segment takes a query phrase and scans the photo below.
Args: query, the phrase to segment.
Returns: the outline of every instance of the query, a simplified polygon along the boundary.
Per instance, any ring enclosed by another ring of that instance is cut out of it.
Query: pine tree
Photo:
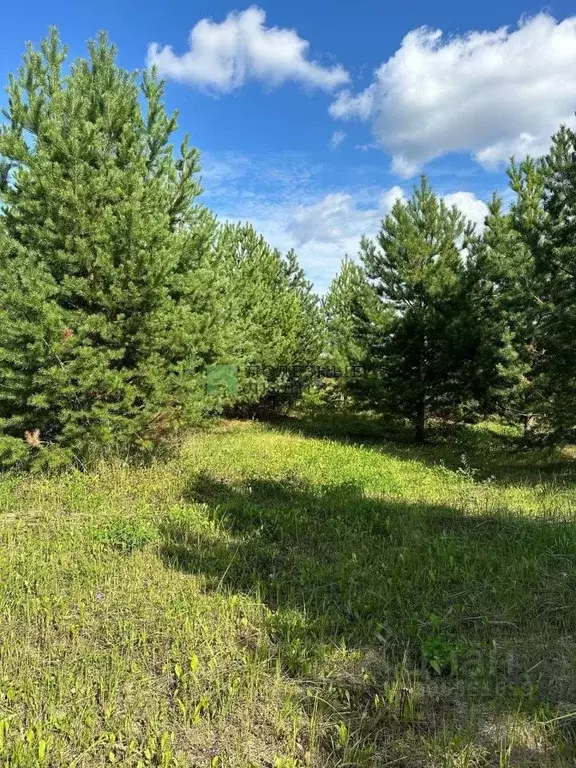
[[[339,272],[333,280],[323,303],[326,327],[326,340],[325,355],[329,366],[334,368],[338,375],[333,385],[338,399],[355,400],[358,405],[370,399],[375,371],[370,370],[372,363],[378,357],[375,349],[389,330],[392,322],[392,311],[383,304],[368,279],[362,266],[345,256]]]
[[[503,200],[497,195],[493,196],[482,235],[471,248],[469,264],[474,280],[470,287],[472,316],[469,324],[480,334],[474,374],[476,387],[475,392],[485,412],[500,412],[513,421],[522,421],[527,434],[533,418],[541,407],[538,370],[539,363],[538,328],[542,305],[536,271],[536,263],[530,243],[531,218],[526,207],[533,188],[532,161],[520,165],[512,164],[509,170],[512,187],[520,193],[508,212],[503,211]]]
[[[461,401],[465,392],[462,372],[471,353],[466,342],[465,314],[464,267],[461,252],[463,241],[472,231],[462,214],[434,194],[425,176],[408,202],[398,200],[384,220],[376,242],[364,239],[361,245],[362,257],[367,273],[383,302],[395,312],[395,319],[391,329],[373,355],[382,371],[378,405],[396,411],[410,418],[414,426],[416,441],[423,442],[428,414]]]
[[[233,341],[233,357],[239,368],[239,402],[235,405],[238,412],[249,413],[282,409],[294,401],[307,381],[312,364],[316,362],[321,348],[321,332],[316,298],[292,251],[286,259],[248,224],[225,224],[220,230],[217,248],[228,275],[227,314]]]
[[[291,396],[284,400],[283,407],[290,405],[310,386],[314,379],[324,346],[325,327],[318,297],[300,265],[295,251],[291,248],[286,255],[285,260],[289,293],[296,302],[291,319],[297,323],[296,337],[297,342],[292,354],[293,365],[289,366],[288,385],[286,389]]]
[[[211,251],[215,225],[208,213],[193,205],[199,190],[199,153],[184,140],[179,158],[174,158],[170,138],[176,128],[176,117],[167,115],[162,104],[163,86],[152,73],[145,73],[139,88],[136,76],[116,66],[116,51],[103,34],[88,45],[88,58],[74,61],[67,76],[61,73],[67,54],[53,28],[38,52],[29,45],[18,73],[9,79],[8,104],[0,134],[0,156],[2,160],[2,238],[0,245],[0,418],[5,454],[21,455],[24,435],[36,435],[30,454],[64,462],[106,449],[148,449],[203,408],[203,383],[199,373],[218,351],[204,335],[209,322],[198,303],[210,285],[200,264]]]
[[[357,336],[354,315],[355,308],[363,303],[362,299],[369,292],[373,293],[361,266],[346,256],[341,263],[340,270],[331,283],[328,291],[323,301],[323,309],[326,320],[326,356],[329,362],[343,372],[348,370],[361,363],[364,356],[363,345]]]
[[[541,329],[541,339],[545,387],[550,399],[550,419],[556,431],[563,435],[573,435],[576,428],[576,357],[574,353],[576,334],[576,132],[564,125],[553,138],[551,149],[542,164],[544,187],[538,228],[539,242],[536,250],[538,274],[541,284],[545,304]]]

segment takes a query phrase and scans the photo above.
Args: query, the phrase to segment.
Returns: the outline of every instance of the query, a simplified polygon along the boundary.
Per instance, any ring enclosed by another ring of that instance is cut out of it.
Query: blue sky
[[[51,23],[57,25],[72,55],[83,55],[86,40],[105,28],[119,48],[119,64],[134,70],[154,60],[168,80],[167,106],[180,111],[180,128],[188,132],[203,154],[204,201],[223,218],[251,221],[278,248],[295,247],[317,288],[324,291],[345,253],[355,255],[360,235],[376,233],[379,221],[396,197],[407,194],[421,170],[427,171],[436,189],[478,222],[492,190],[506,190],[505,161],[511,154],[542,153],[552,132],[576,110],[576,15],[566,0],[546,6],[513,0],[467,4],[452,1],[387,4],[370,0],[351,3],[322,0],[245,4],[231,2],[166,0],[159,5],[148,0],[106,0],[72,3],[68,0],[30,0],[4,8],[4,33],[0,38],[0,78],[3,83],[18,64],[26,39],[38,43]]]

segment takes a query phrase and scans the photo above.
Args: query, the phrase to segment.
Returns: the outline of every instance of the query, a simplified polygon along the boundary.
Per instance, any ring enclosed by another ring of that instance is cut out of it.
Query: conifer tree
[[[576,326],[575,253],[574,242],[576,205],[575,136],[571,129],[563,126],[553,138],[551,150],[546,157],[538,160],[529,157],[518,163],[512,161],[508,173],[515,196],[508,213],[504,213],[501,201],[495,196],[476,257],[480,273],[489,290],[475,306],[483,307],[483,314],[476,317],[477,326],[483,328],[483,349],[492,351],[494,366],[484,369],[491,381],[489,388],[492,406],[517,416],[528,432],[533,416],[541,416],[541,423],[547,421],[560,433],[568,433],[576,427],[576,399],[574,392],[576,373],[572,351]]]
[[[290,249],[286,255],[285,260],[289,292],[296,303],[292,319],[297,325],[296,334],[297,343],[293,353],[293,364],[290,366],[287,391],[291,393],[289,398],[284,400],[284,407],[294,402],[298,397],[312,382],[315,376],[315,370],[318,366],[324,346],[325,327],[321,310],[320,302],[311,282],[307,279],[294,250]]]
[[[23,445],[35,458],[66,462],[105,449],[147,449],[202,409],[203,385],[198,371],[217,354],[217,346],[208,341],[205,294],[211,294],[203,261],[212,250],[214,219],[193,204],[198,192],[199,153],[184,140],[179,157],[174,158],[170,138],[176,128],[176,116],[168,116],[162,104],[163,86],[152,73],[145,73],[139,87],[136,76],[116,66],[116,52],[104,34],[88,45],[88,58],[75,60],[65,76],[62,71],[67,55],[54,28],[38,50],[28,47],[19,72],[9,78],[8,103],[0,133],[0,157],[2,161],[2,237],[0,244],[0,419],[5,457],[23,455]]]
[[[528,433],[532,419],[541,406],[538,374],[539,356],[537,335],[541,303],[534,255],[529,243],[529,222],[522,197],[518,197],[508,212],[503,211],[503,200],[495,194],[489,205],[489,211],[482,236],[473,241],[468,266],[473,278],[470,287],[471,326],[480,334],[474,374],[475,392],[484,413],[500,412],[513,421],[521,421]],[[512,186],[517,189],[526,189],[526,171],[530,172],[530,165],[517,165],[513,163],[509,170]]]
[[[465,391],[462,373],[471,354],[466,339],[466,328],[464,264],[461,255],[463,241],[473,231],[462,214],[434,194],[426,178],[422,177],[420,185],[415,187],[409,202],[398,201],[384,220],[376,242],[365,239],[361,243],[362,258],[368,275],[381,299],[396,314],[391,329],[372,356],[378,360],[382,372],[380,390],[377,404],[403,414],[413,422],[416,441],[423,442],[427,416],[440,408],[460,403]]]
[[[537,233],[540,237],[536,251],[538,273],[544,296],[544,307],[541,333],[545,387],[549,395],[551,422],[558,433],[572,436],[576,427],[576,359],[575,350],[576,328],[576,134],[572,128],[563,125],[553,138],[551,149],[542,164],[544,187]]]
[[[228,274],[227,311],[229,326],[233,339],[233,357],[239,368],[239,401],[236,408],[243,412],[281,408],[294,401],[304,385],[310,368],[317,360],[322,344],[317,300],[299,265],[295,254],[291,252],[286,259],[248,224],[224,224],[220,230],[217,249]]]
[[[343,259],[339,272],[332,281],[323,302],[323,309],[326,321],[326,355],[329,362],[343,372],[362,362],[364,355],[364,347],[356,332],[355,313],[357,307],[363,304],[366,296],[372,294],[377,299],[376,295],[368,282],[362,267],[347,256]]]
[[[328,364],[336,369],[338,376],[334,384],[339,397],[352,397],[358,405],[362,404],[379,385],[378,371],[373,370],[373,363],[378,360],[378,346],[389,331],[393,318],[392,310],[381,302],[361,265],[345,256],[339,272],[333,280],[323,303],[326,327],[326,344],[325,353]]]

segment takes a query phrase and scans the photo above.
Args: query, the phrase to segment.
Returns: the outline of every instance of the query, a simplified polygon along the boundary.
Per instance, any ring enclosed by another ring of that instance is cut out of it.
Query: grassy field
[[[516,449],[513,432],[477,426],[434,437],[434,444],[420,449],[379,438],[379,425],[356,423],[352,436],[347,426],[292,421],[272,426],[228,421],[191,437],[175,460],[143,469],[110,463],[89,474],[73,473],[54,478],[5,476],[0,482],[0,767],[165,766],[296,768],[306,766],[575,766],[576,757],[576,467],[570,451],[529,452]]]

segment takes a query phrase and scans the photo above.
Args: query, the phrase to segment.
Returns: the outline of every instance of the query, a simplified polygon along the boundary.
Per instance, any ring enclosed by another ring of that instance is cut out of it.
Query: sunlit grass
[[[191,437],[176,460],[143,468],[108,463],[88,474],[72,473],[57,477],[5,477],[0,483],[0,611],[0,766],[277,766],[572,766],[576,757],[576,646],[576,539],[571,451],[518,451],[513,430],[483,426],[433,435],[432,444],[420,449],[382,435],[378,424],[367,424],[351,437],[346,425],[291,421],[274,427],[230,421]]]

